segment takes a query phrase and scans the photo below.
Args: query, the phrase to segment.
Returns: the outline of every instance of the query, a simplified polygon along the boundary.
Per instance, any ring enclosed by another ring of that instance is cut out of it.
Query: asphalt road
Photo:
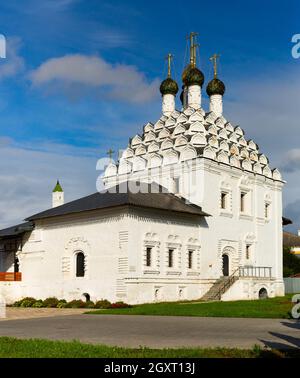
[[[206,347],[227,347],[250,348],[257,344],[272,347],[282,348],[291,347],[300,349],[300,322],[289,320],[265,319],[210,318],[183,317],[96,315],[71,315],[45,318],[10,320],[0,322],[0,336],[11,336],[21,338],[44,338],[54,340],[79,340],[83,342],[120,346],[133,347],[145,346],[158,348],[169,347],[193,347],[197,346]]]

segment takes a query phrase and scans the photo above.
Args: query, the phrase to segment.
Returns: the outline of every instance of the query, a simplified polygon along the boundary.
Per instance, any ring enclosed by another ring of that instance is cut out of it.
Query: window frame
[[[189,249],[188,252],[188,268],[189,270],[193,270],[194,268],[194,262],[195,250]]]
[[[153,247],[147,246],[146,249],[146,265],[145,263],[146,268],[150,268],[152,267],[153,253]]]
[[[229,193],[225,191],[222,190],[221,193],[221,210],[228,210],[228,197]]]
[[[81,279],[86,277],[86,256],[83,251],[80,250],[75,252],[75,277]],[[81,272],[83,274],[79,274],[79,260],[78,262],[79,256],[83,256],[83,259],[81,263],[83,264],[81,268],[82,269]]]
[[[173,248],[168,248],[168,267],[169,269],[173,269],[175,267],[174,262],[174,255],[175,249]]]

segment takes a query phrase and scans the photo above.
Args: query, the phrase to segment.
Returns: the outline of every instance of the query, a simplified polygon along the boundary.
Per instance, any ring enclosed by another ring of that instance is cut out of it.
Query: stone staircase
[[[217,301],[221,300],[221,296],[240,278],[237,276],[231,275],[233,276],[227,277],[222,277],[216,281],[213,285],[208,291],[201,299],[203,301]]]

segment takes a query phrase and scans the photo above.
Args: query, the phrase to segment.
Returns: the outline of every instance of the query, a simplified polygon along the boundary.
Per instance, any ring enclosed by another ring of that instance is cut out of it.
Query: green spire
[[[55,192],[63,192],[63,190],[59,182],[59,181],[58,179],[55,187],[53,190],[53,194]]]

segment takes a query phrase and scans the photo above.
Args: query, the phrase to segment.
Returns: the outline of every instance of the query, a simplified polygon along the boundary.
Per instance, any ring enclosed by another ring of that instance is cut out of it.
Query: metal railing
[[[257,267],[249,266],[239,267],[239,277],[245,277],[264,278],[272,278],[272,268],[270,267]]]
[[[218,294],[219,300],[220,300],[223,294],[240,278],[272,278],[272,268],[270,267],[261,267],[243,266],[245,267],[240,267],[235,270],[230,276],[226,277],[224,283],[220,287]]]
[[[0,282],[5,282],[18,281],[22,281],[22,273],[18,272],[14,273],[15,272],[0,272]]]

